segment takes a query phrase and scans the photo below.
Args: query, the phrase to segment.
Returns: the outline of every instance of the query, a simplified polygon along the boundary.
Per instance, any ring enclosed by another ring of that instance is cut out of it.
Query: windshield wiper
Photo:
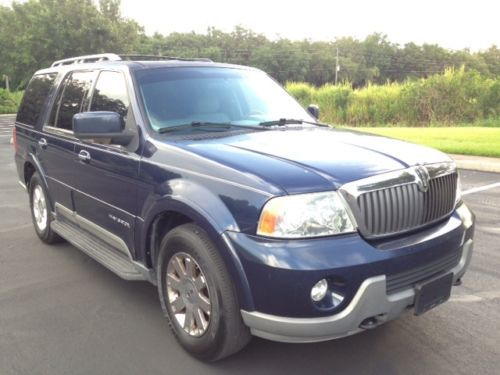
[[[261,128],[263,127],[257,126],[247,125],[233,124],[229,122],[212,122],[198,121],[194,121],[189,123],[172,126],[161,128],[157,131],[161,134],[185,128],[193,128],[210,127],[228,129],[235,127],[251,129],[258,130],[265,130]]]
[[[164,133],[181,129],[186,128],[194,128],[207,126],[208,127],[220,127],[228,129],[232,126],[230,123],[207,122],[206,122],[194,121],[190,123],[188,123],[165,127],[158,130],[159,133]]]
[[[266,127],[275,126],[283,126],[291,124],[309,124],[321,127],[329,127],[329,125],[317,122],[310,121],[299,119],[292,119],[282,118],[278,120],[266,121],[258,123],[260,124],[258,125]]]

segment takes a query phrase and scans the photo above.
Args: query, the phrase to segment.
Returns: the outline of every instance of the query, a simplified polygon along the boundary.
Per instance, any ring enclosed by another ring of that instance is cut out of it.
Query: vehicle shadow
[[[86,288],[92,299],[99,293],[98,306],[85,317],[91,321],[94,331],[85,345],[97,345],[96,350],[102,345],[99,357],[93,357],[96,369],[112,367],[118,373],[135,373],[139,370],[148,374],[305,374],[309,373],[320,374],[414,374],[448,373],[457,370],[431,349],[434,344],[428,323],[423,319],[416,319],[409,313],[376,329],[345,338],[320,343],[302,344],[286,344],[255,338],[240,352],[230,357],[214,363],[204,363],[190,356],[180,348],[170,330],[161,310],[156,288],[147,282],[126,282],[69,244],[61,244],[50,249],[71,263],[71,268],[82,278],[92,280]],[[127,341],[133,341],[133,346],[139,350],[140,356],[122,356],[129,350]],[[84,333],[86,328],[82,325],[79,332]]]

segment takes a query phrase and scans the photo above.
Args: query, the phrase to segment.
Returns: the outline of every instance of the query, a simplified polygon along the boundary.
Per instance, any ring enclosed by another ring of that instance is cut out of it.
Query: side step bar
[[[126,280],[145,280],[156,283],[149,270],[141,265],[132,261],[123,253],[119,251],[72,223],[66,220],[59,220],[57,219],[51,222],[51,227],[54,231],[73,245],[122,278]]]

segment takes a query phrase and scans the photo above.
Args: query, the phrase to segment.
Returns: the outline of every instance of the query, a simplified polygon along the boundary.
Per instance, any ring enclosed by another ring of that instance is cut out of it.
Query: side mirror
[[[97,111],[95,112],[84,112],[73,115],[72,126],[75,137],[79,139],[111,139],[111,143],[125,146],[130,143],[134,136],[133,132],[127,131],[124,127],[124,123],[122,118],[117,112],[101,111]]]
[[[319,119],[320,114],[320,110],[318,106],[314,104],[310,104],[307,108],[308,113],[312,115],[315,119]]]

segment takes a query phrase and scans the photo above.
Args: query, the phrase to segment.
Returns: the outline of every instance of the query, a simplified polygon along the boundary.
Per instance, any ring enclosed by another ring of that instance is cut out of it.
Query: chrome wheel
[[[47,228],[48,215],[46,201],[44,193],[41,186],[36,185],[33,191],[32,202],[32,207],[33,213],[35,220],[36,225],[40,232],[42,232]]]
[[[189,255],[182,252],[177,252],[170,259],[167,268],[167,274],[166,278],[168,302],[178,324],[190,335],[196,337],[202,336],[207,330],[210,323],[211,309],[210,294],[206,279],[198,263]]]

